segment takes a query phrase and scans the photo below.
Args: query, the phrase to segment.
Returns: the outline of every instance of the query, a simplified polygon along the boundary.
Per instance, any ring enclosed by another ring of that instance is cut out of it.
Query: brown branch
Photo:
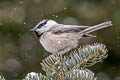
[[[59,71],[58,66],[60,62],[60,60],[58,60],[55,62],[56,72],[58,79],[56,80],[60,80]]]

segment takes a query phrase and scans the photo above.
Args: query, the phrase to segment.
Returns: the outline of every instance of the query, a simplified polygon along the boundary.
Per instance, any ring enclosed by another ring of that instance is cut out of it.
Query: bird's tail
[[[86,34],[100,29],[107,27],[112,26],[112,25],[111,21],[107,21],[107,22],[102,23],[88,28],[80,32],[80,34],[85,33]]]

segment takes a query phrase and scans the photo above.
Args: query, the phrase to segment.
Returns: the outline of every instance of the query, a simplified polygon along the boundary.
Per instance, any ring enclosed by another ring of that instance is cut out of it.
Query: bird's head
[[[53,27],[55,27],[53,26],[57,24],[57,22],[53,20],[49,20],[45,19],[46,20],[43,20],[36,25],[33,29],[30,29],[30,31],[34,31],[35,33],[38,37],[43,33],[48,31]]]

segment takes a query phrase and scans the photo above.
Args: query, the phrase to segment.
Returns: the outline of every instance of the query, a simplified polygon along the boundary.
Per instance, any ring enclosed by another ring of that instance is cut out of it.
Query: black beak
[[[35,33],[38,38],[40,38],[41,35],[43,35],[39,32],[37,32],[35,28],[28,30],[31,31]]]

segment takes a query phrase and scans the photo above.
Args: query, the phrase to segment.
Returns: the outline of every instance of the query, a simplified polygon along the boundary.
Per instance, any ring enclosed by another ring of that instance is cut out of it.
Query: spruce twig
[[[107,54],[106,53],[107,53],[107,49],[106,50],[104,45],[97,46],[97,48],[98,50],[94,51],[93,52],[91,51],[91,54],[84,58],[84,59],[82,59],[82,61],[80,61],[80,63],[77,63],[75,66],[72,67],[72,69],[65,74],[67,74],[73,71],[74,69],[78,68],[79,66],[81,66],[81,65],[85,65],[85,66],[82,66],[82,68],[88,67],[94,65],[95,63],[100,62],[102,59],[101,57],[104,56],[104,58],[103,59],[107,57]],[[77,50],[75,50],[75,52],[72,53],[72,55],[70,55],[71,58],[72,56],[76,56],[76,55],[78,56],[79,55],[79,53],[77,53]],[[89,47],[86,47],[86,49],[90,50]],[[95,46],[92,46],[92,45],[90,46],[92,50],[92,47],[95,47]],[[91,64],[88,63],[91,61]],[[102,47],[101,49],[100,46]],[[97,58],[96,60],[95,58]],[[95,44],[96,45],[96,44]],[[103,49],[102,48],[103,48]],[[81,53],[80,53],[81,54]],[[77,54],[78,54],[78,55]],[[76,58],[76,57],[75,57]]]
[[[53,54],[43,60],[41,64],[42,64],[43,68],[44,71],[48,73],[45,74],[50,75],[49,73],[53,73],[55,77],[55,74],[54,73],[58,74],[56,76],[57,79],[61,78],[59,79],[65,78],[66,75],[72,72],[77,69],[83,69],[91,66],[107,57],[107,50],[105,46],[106,45],[96,43],[96,44],[91,45],[87,45],[82,48],[81,47],[76,49],[69,54],[71,55],[65,56],[62,58],[61,56],[63,55],[59,54]],[[56,64],[59,60],[59,66],[58,64],[56,68]],[[45,69],[47,68],[50,70]]]
[[[37,77],[35,76],[36,77],[31,77],[24,79],[27,80],[96,80],[95,76],[93,72],[87,69],[86,68],[91,66],[99,62],[104,59],[108,56],[107,53],[108,52],[105,46],[105,45],[97,43],[96,44],[88,45],[81,47],[78,48],[73,50],[73,51],[68,54],[70,55],[64,56],[61,54],[53,54],[49,56],[43,60],[42,61],[41,66],[42,64],[42,68],[46,73],[46,75],[42,75],[40,72],[39,76],[37,73]]]
[[[0,80],[5,80],[5,78],[0,75]]]

